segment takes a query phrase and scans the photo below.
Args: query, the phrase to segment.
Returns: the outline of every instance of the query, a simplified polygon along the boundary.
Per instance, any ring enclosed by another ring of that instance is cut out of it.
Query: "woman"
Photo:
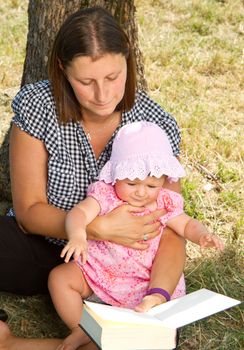
[[[128,38],[111,15],[101,8],[91,8],[76,12],[67,19],[61,27],[54,43],[49,63],[49,81],[43,81],[23,87],[12,102],[15,115],[13,119],[10,142],[10,160],[12,193],[15,218],[3,216],[0,220],[1,239],[0,254],[1,269],[0,290],[9,292],[29,295],[47,291],[47,278],[50,270],[61,262],[62,239],[66,238],[64,223],[67,211],[85,197],[88,184],[94,182],[99,172],[110,156],[113,138],[122,125],[139,120],[146,120],[156,123],[165,130],[170,140],[175,156],[179,154],[179,131],[175,120],[143,92],[136,92],[135,65]],[[154,221],[163,214],[160,210],[141,218],[132,214],[136,209],[131,206],[123,206],[102,217],[98,217],[88,226],[87,235],[89,239],[107,240],[138,249],[145,249],[146,243],[139,243],[145,236],[148,240],[158,234],[159,223]],[[164,238],[155,259],[151,274],[150,288],[159,287],[172,294],[183,270],[185,256],[184,241],[170,230],[164,232]],[[8,349],[29,349],[24,339],[11,338],[12,348],[8,343]],[[139,305],[146,310],[153,306],[149,294]],[[58,340],[46,340],[45,349],[54,349]],[[174,185],[168,183],[167,186],[179,192],[179,184]],[[159,294],[158,303],[165,302],[165,298]],[[39,340],[35,340],[35,350],[40,345]],[[2,325],[6,337],[6,325]],[[6,349],[0,344],[0,350]]]

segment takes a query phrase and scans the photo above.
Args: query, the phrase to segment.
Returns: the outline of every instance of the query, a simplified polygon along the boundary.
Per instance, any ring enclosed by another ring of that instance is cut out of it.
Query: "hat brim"
[[[149,176],[154,176],[158,178],[164,175],[168,177],[170,181],[176,181],[180,178],[186,176],[185,170],[175,156],[157,156],[153,157],[148,155],[142,155],[138,156],[136,160],[135,157],[128,158],[125,160],[118,162],[114,160],[109,160],[102,169],[99,175],[99,180],[103,180],[104,182],[114,184],[118,180],[122,180],[127,178],[131,180],[137,179],[142,180]]]

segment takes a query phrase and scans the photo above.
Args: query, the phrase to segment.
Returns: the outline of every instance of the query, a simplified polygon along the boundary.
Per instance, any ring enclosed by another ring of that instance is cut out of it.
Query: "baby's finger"
[[[74,250],[75,249],[71,248],[67,251],[66,256],[64,261],[66,262],[64,263],[68,263],[72,257],[74,252]]]
[[[63,258],[64,257],[66,253],[69,249],[68,245],[66,245],[62,250],[60,256],[61,257]]]
[[[83,247],[76,247],[74,250],[73,256],[75,261],[76,261],[81,257],[79,256],[83,255],[84,251],[85,251]]]
[[[84,251],[82,253],[82,263],[85,264],[87,259],[87,253],[88,252]]]
[[[73,254],[73,259],[76,261],[78,261],[82,253],[81,254],[81,250],[76,249]]]
[[[206,236],[205,234],[204,240],[207,242],[212,242],[213,240],[213,236],[211,234],[207,234]]]
[[[223,243],[220,239],[216,239],[215,244],[216,248],[220,250],[221,251],[225,250],[224,249],[224,244]]]
[[[206,248],[207,244],[207,242],[200,241],[202,242],[199,243],[200,247],[201,248],[203,249]]]

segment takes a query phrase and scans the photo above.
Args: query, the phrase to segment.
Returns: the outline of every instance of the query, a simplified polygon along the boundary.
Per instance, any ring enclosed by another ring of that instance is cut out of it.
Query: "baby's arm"
[[[167,221],[167,226],[174,230],[180,235],[194,243],[199,245],[202,248],[210,247],[214,247],[217,249],[222,251],[224,248],[223,242],[215,235],[209,233],[207,229],[202,223],[197,220],[190,217],[184,213],[183,213]]]
[[[68,242],[61,252],[61,257],[65,257],[65,262],[67,263],[73,255],[74,260],[78,260],[79,256],[82,254],[82,262],[86,263],[87,252],[86,226],[99,214],[100,210],[100,206],[96,199],[88,197],[82,201],[72,208],[68,213],[66,217],[65,224],[65,228],[68,239]]]

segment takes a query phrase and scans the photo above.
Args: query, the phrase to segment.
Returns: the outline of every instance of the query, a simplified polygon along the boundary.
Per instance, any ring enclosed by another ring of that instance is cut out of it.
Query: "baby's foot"
[[[15,338],[10,331],[10,330],[7,324],[1,321],[0,322],[0,350],[7,350],[11,349],[14,344]]]
[[[157,305],[159,305],[166,302],[165,298],[160,294],[156,293],[154,294],[148,295],[143,298],[140,304],[137,305],[134,310],[138,312],[145,312],[149,310],[153,307]]]
[[[57,350],[75,350],[79,348],[79,346],[89,343],[91,341],[89,337],[83,332],[79,326],[74,328],[69,336],[65,338],[63,342],[58,346]]]

